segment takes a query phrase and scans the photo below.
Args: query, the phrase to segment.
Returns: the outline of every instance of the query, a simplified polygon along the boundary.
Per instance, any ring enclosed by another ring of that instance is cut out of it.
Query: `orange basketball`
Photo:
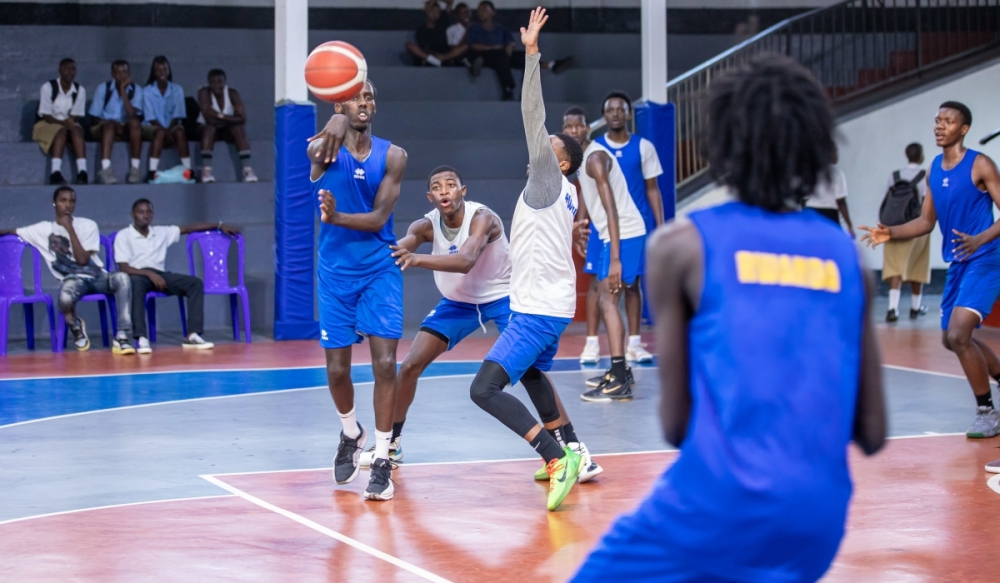
[[[330,41],[317,46],[307,58],[305,69],[305,77],[308,88],[318,99],[333,103],[339,103],[352,99],[363,89],[367,75],[367,67],[365,59],[361,52],[350,44],[340,41]]]

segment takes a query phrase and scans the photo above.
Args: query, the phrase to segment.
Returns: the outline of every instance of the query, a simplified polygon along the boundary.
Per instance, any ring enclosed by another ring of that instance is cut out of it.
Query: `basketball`
[[[329,41],[316,47],[307,58],[305,69],[305,77],[308,88],[318,99],[333,103],[337,103],[349,100],[360,92],[366,80],[367,68],[365,58],[359,50],[350,44],[340,41]]]

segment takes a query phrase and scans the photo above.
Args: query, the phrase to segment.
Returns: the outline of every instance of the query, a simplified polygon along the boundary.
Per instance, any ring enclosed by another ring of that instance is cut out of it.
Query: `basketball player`
[[[519,195],[512,223],[510,243],[511,275],[510,292],[511,320],[487,355],[470,388],[470,396],[476,404],[531,444],[546,463],[550,484],[547,504],[548,510],[555,510],[569,493],[581,470],[581,457],[552,437],[517,398],[504,391],[506,386],[522,381],[544,424],[558,423],[560,414],[553,387],[543,372],[551,369],[561,335],[575,313],[575,269],[572,252],[577,204],[576,190],[566,177],[576,172],[582,162],[582,150],[575,140],[561,133],[549,136],[545,128],[545,112],[540,83],[538,35],[547,19],[545,8],[532,10],[528,28],[521,28],[521,39],[527,53],[521,105],[529,155],[530,169],[527,185]]]
[[[965,435],[970,438],[988,438],[1000,434],[1000,413],[994,408],[989,377],[1000,380],[1000,360],[988,346],[973,337],[973,332],[990,312],[1000,292],[1000,224],[993,221],[993,205],[1000,206],[1000,174],[991,158],[965,147],[964,139],[972,123],[972,112],[963,104],[949,100],[941,105],[935,118],[934,138],[942,151],[931,164],[921,216],[903,225],[888,227],[879,224],[876,228],[860,227],[869,233],[862,238],[872,247],[893,240],[906,240],[929,234],[938,221],[943,237],[942,256],[950,265],[946,278],[941,307],[942,340],[945,347],[957,355],[977,401],[976,417]]]
[[[584,205],[588,210],[592,225],[596,228],[602,244],[600,259],[597,266],[600,311],[605,323],[611,352],[611,367],[597,383],[594,389],[581,395],[582,400],[595,402],[632,400],[632,376],[626,369],[625,348],[625,325],[618,307],[623,287],[636,285],[645,263],[645,249],[646,231],[643,218],[632,199],[623,173],[614,155],[598,142],[589,140],[589,129],[586,111],[579,107],[572,107],[564,115],[563,131],[579,142],[584,149],[584,166],[578,177]]]
[[[376,112],[376,89],[369,80],[357,96],[335,106],[335,113],[322,131],[311,139],[309,154],[312,163],[311,178],[319,198],[321,218],[317,275],[321,344],[326,353],[328,384],[343,427],[334,464],[334,479],[339,485],[353,481],[359,473],[358,458],[368,438],[367,430],[357,422],[351,376],[352,346],[368,336],[374,376],[375,454],[365,499],[390,500],[394,495],[389,454],[395,396],[396,348],[402,333],[402,274],[392,258],[389,246],[395,244],[392,214],[408,158],[404,150],[371,134],[371,121]]]
[[[465,199],[466,188],[458,171],[450,166],[440,166],[432,171],[428,179],[428,199],[435,209],[410,225],[406,236],[391,248],[399,268],[418,267],[433,270],[436,285],[444,297],[424,320],[398,373],[397,392],[392,439],[389,451],[391,461],[402,461],[401,434],[408,410],[414,399],[419,376],[438,357],[455,346],[467,336],[492,320],[502,333],[511,317],[509,293],[511,267],[506,236],[501,219],[488,207]],[[604,470],[591,459],[586,447],[576,436],[572,425],[560,406],[560,423],[548,430],[553,437],[579,454],[584,461],[579,480],[585,483]],[[433,245],[431,255],[413,253],[426,241]],[[373,448],[361,456],[361,466],[370,466],[374,452]],[[543,469],[535,478],[548,480],[548,474]]]
[[[829,167],[833,150],[834,117],[823,89],[802,66],[781,55],[762,56],[714,81],[709,90],[707,144],[710,172],[736,194],[738,201],[691,213],[689,221],[673,223],[657,231],[648,243],[650,296],[654,310],[662,396],[660,412],[666,440],[679,446],[681,454],[635,511],[618,518],[576,574],[574,581],[816,581],[827,570],[842,539],[851,487],[846,448],[852,437],[869,456],[885,444],[886,420],[878,348],[867,310],[874,288],[851,241],[833,224],[816,213],[799,211]]]
[[[658,184],[658,177],[664,173],[655,148],[650,140],[630,134],[628,127],[634,113],[630,98],[623,92],[611,92],[605,99],[602,108],[603,117],[607,125],[607,132],[594,139],[614,155],[624,175],[632,199],[643,218],[647,234],[651,234],[664,221],[663,200]],[[628,362],[651,363],[653,358],[641,342],[641,326],[643,303],[641,279],[643,274],[641,269],[635,284],[625,286],[624,295],[629,334],[625,355]]]

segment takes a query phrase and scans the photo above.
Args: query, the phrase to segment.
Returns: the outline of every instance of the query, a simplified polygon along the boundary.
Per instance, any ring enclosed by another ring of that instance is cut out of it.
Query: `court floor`
[[[531,480],[540,463],[530,448],[470,402],[467,389],[492,339],[473,338],[426,372],[404,430],[405,461],[395,473],[396,499],[382,504],[363,501],[367,472],[350,485],[336,487],[329,473],[340,425],[325,386],[321,351],[311,342],[221,346],[209,356],[161,346],[151,358],[122,359],[100,352],[61,355],[17,354],[0,365],[0,581],[501,581],[527,577],[541,582],[566,580],[616,515],[632,509],[677,454],[663,443],[656,414],[656,366],[636,367],[636,400],[627,403],[587,404],[577,397],[594,368],[581,369],[575,360],[584,339],[567,335],[552,376],[579,434],[606,470],[597,480],[577,487],[557,513],[544,509],[546,486]],[[880,328],[893,441],[873,459],[850,452],[855,489],[846,538],[826,581],[998,581],[993,557],[1000,546],[1000,476],[984,473],[983,464],[1000,456],[1000,438],[973,442],[963,436],[975,410],[968,386],[931,326],[905,324]],[[361,423],[372,427],[370,371],[364,346],[355,353],[358,409]],[[979,337],[1000,348],[1000,335],[988,329]],[[523,387],[511,391],[527,402]]]

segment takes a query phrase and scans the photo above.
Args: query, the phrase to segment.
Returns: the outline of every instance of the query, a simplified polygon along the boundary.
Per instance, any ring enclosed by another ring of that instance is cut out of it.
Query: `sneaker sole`
[[[584,395],[581,395],[581,399],[588,402],[601,402],[624,401],[631,401],[634,397],[631,395],[624,397],[603,396],[599,397],[588,397]]]
[[[113,354],[118,355],[135,355],[136,351],[134,348],[130,347],[126,349],[120,349],[114,346],[112,349]]]
[[[580,364],[597,364],[601,361],[599,356],[591,358],[592,357],[585,357],[581,356],[579,360]]]
[[[594,470],[587,470],[581,471],[579,478],[579,482],[584,483],[588,482],[597,476],[604,472],[601,466],[594,464],[597,468]]]
[[[208,350],[214,348],[214,343],[196,344],[192,344],[182,343],[182,347],[185,349],[196,350]]]
[[[986,439],[994,437],[1000,435],[1000,431],[994,431],[990,433],[971,433],[967,432],[965,437],[972,439]]]
[[[360,472],[361,467],[358,458],[355,465],[354,471],[350,477],[344,481],[339,481],[336,479],[335,466],[333,470],[333,475],[335,482],[339,485],[345,485],[355,480]],[[358,450],[363,450],[363,449],[367,443],[367,434],[366,430],[362,429],[361,437],[359,440]]]
[[[381,493],[373,493],[366,490],[364,494],[364,499],[368,500],[379,501],[387,501],[392,499],[394,495],[394,486],[391,481],[387,488]]]
[[[1000,460],[994,461],[996,462],[991,462],[985,466],[985,470],[990,473],[995,473],[1000,474]]]
[[[136,350],[136,353],[140,355],[147,355],[152,353],[153,352],[151,348],[145,349],[141,349],[141,348]]]

